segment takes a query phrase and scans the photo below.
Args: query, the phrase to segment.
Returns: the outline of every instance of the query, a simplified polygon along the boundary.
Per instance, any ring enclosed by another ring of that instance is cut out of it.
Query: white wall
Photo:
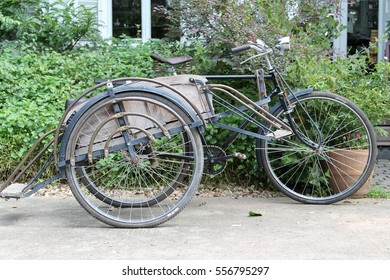
[[[345,57],[347,54],[347,39],[348,35],[347,32],[347,28],[346,28],[341,32],[340,37],[335,40],[334,43],[334,55],[336,56],[340,56]],[[339,7],[340,11],[340,15],[336,16],[336,18],[339,22],[339,26],[344,26],[346,27],[348,24],[348,1],[346,0],[342,0]]]
[[[98,11],[98,19],[101,26],[99,27],[103,38],[111,38],[113,33],[112,28],[112,1],[110,0],[95,0],[99,3],[97,3]]]

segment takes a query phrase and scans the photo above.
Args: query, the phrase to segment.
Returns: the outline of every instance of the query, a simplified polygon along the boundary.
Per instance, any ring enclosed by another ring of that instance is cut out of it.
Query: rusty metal
[[[145,102],[147,101],[153,104],[155,104],[163,108],[168,112],[173,115],[176,119],[181,125],[185,131],[189,131],[190,129],[185,121],[179,116],[177,112],[173,111],[170,107],[160,102],[146,98],[142,97],[133,97],[129,96],[131,97],[118,98],[102,104],[96,109],[96,111],[102,108],[115,102],[116,103],[126,101],[140,101]],[[106,141],[104,148],[105,157],[107,157],[109,149],[109,143],[112,137],[119,132],[124,131],[130,129],[137,129],[145,133],[150,140],[154,142],[154,136],[150,133],[144,129],[139,127],[127,125],[126,126],[122,126],[113,132],[111,134]],[[93,142],[97,135],[99,130],[95,129],[94,133],[90,140],[88,150],[87,152],[88,160],[91,164],[93,155]],[[143,116],[150,120],[155,120],[152,122],[156,123],[166,137],[170,139],[171,137],[169,131],[160,124],[157,120],[152,117],[142,114],[138,115]],[[135,115],[139,113],[119,113],[115,115],[111,116],[111,119],[119,118],[120,116]],[[70,154],[70,163],[75,166],[75,156],[74,152]],[[105,125],[101,123],[99,126],[100,128]]]
[[[107,157],[108,157],[109,151],[109,145],[114,135],[120,132],[123,132],[127,130],[134,129],[141,131],[148,137],[150,141],[154,142],[155,141],[155,137],[150,133],[144,129],[140,127],[134,126],[126,125],[120,127],[109,135],[106,141],[104,148],[104,156]],[[90,154],[88,154],[88,159],[91,164],[92,162],[92,153]]]
[[[22,169],[22,168],[33,153],[37,147],[41,144],[44,139],[51,134],[52,134],[57,131],[57,128],[56,128],[44,134],[37,140],[17,166],[0,188],[0,192],[2,191],[8,186],[15,180],[21,177],[36,160],[49,148],[51,144],[55,142],[54,139],[47,144],[45,146],[33,159],[29,161],[24,169]],[[58,138],[61,135],[59,134]]]
[[[54,139],[53,139],[49,141],[40,151],[25,167],[24,169],[20,171],[18,175],[12,180],[14,181],[18,181],[20,178],[33,164],[35,162],[48,150],[53,143],[54,141]]]
[[[243,94],[231,87],[225,85],[219,84],[212,84],[207,87],[211,90],[216,90],[221,92],[227,95],[235,100],[241,104],[246,108],[254,113],[259,117],[274,127],[278,129],[282,128],[282,127],[290,131],[292,130],[287,124],[280,120],[275,117],[265,109],[260,106],[250,99]]]
[[[182,97],[189,104],[199,117],[202,122],[206,127],[207,123],[199,110],[184,94],[173,87],[167,84],[153,79],[136,77],[126,77],[124,78],[119,78],[110,80],[111,83],[115,83],[124,82],[127,84],[134,84],[138,82],[147,82],[161,86],[170,90]],[[93,92],[102,87],[107,86],[107,81],[98,84],[88,89],[78,96],[65,111],[61,119],[60,120],[56,130],[54,144],[54,162],[57,163],[58,161],[58,140],[60,133],[61,129],[64,125],[66,117],[72,110],[80,100],[84,98],[87,95]]]
[[[104,122],[100,123],[98,127],[95,130],[91,137],[88,147],[88,157],[90,162],[91,162],[90,155],[92,155],[93,145],[94,142],[96,137],[103,126],[110,122],[110,121],[128,116],[138,116],[143,117],[151,121],[158,126],[166,137],[171,140],[171,136],[166,128],[154,118],[145,114],[137,113],[126,112],[122,112],[114,115],[109,118],[107,118]],[[104,104],[100,107],[104,107],[108,104]]]

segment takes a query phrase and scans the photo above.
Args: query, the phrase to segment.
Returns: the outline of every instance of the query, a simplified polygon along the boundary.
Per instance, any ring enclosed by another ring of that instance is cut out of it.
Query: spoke
[[[295,110],[291,112],[291,116],[296,123],[299,135],[292,135],[275,141],[267,142],[263,140],[257,148],[261,155],[265,154],[263,160],[267,173],[274,178],[281,191],[290,197],[302,202],[325,203],[338,202],[346,192],[355,187],[371,164],[369,160],[372,154],[371,140],[367,124],[354,106],[341,99],[335,98],[330,94],[321,93],[305,96],[295,103]],[[362,159],[355,159],[354,155],[361,153],[357,150],[369,148],[369,155]],[[319,136],[322,136],[322,144],[316,149],[307,146],[300,138],[303,138],[306,143],[318,143]],[[281,108],[275,117],[283,118],[283,112]],[[342,158],[333,158],[338,153]],[[316,127],[321,131],[321,135],[319,135]],[[304,119],[305,113],[309,116]],[[354,175],[349,174],[350,170]]]
[[[329,141],[328,139],[324,142],[324,146],[328,145],[329,142],[342,139],[345,137],[352,135],[355,133],[356,133],[361,130],[364,130],[364,128],[365,127],[361,126],[353,129],[354,130],[347,131],[341,134],[334,138],[329,138]],[[354,138],[356,139],[351,139],[341,142],[337,142],[336,145],[340,147],[353,145],[355,148],[355,144],[352,144],[358,139]],[[363,137],[365,136],[360,136]],[[367,140],[368,142],[368,139]]]

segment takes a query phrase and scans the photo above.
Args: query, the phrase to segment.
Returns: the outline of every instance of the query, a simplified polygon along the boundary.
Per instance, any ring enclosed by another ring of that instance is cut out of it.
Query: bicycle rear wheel
[[[203,157],[202,146],[199,131],[195,128],[189,129],[187,124],[191,123],[190,117],[179,107],[165,98],[150,93],[140,92],[117,94],[117,99],[121,109],[121,114],[114,114],[112,107],[113,102],[107,98],[93,105],[79,118],[72,131],[67,144],[67,158],[75,159],[73,163],[67,165],[66,170],[69,184],[74,195],[80,204],[93,216],[103,222],[116,227],[136,228],[141,227],[152,227],[167,221],[179,213],[188,203],[200,181],[203,169]],[[133,143],[131,151],[126,144],[125,136]]]
[[[257,149],[258,161],[275,186],[288,197],[303,203],[324,204],[335,203],[348,197],[361,188],[371,175],[374,167],[377,152],[375,135],[372,125],[362,111],[350,101],[335,94],[320,92],[310,93],[291,100],[294,109],[291,114],[301,138],[294,135],[269,142],[262,140],[257,141]],[[286,121],[286,116],[281,105],[272,113],[277,117]],[[301,141],[302,137],[306,143],[312,143],[312,148]]]

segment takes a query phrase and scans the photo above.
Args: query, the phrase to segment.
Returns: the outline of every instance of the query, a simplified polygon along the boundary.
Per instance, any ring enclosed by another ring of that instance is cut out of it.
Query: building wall
[[[89,8],[93,8],[93,7],[97,8],[98,6],[98,4],[99,0],[77,0],[77,3],[80,4],[81,4]]]
[[[103,37],[108,38],[112,37],[112,0],[75,0],[77,4],[82,4],[88,7],[96,7],[99,21],[101,25],[100,29]],[[143,9],[142,10],[142,40],[145,41],[151,37],[151,23],[150,0],[142,0]],[[379,0],[379,13],[378,27],[379,39],[385,32],[386,22],[390,20],[390,0]],[[340,36],[334,43],[335,55],[344,56],[347,54],[347,29],[345,29]],[[347,26],[348,14],[348,0],[341,0],[340,7],[341,13],[338,18],[340,25]],[[383,59],[385,55],[386,45],[386,41],[382,40],[379,43],[378,59]]]

